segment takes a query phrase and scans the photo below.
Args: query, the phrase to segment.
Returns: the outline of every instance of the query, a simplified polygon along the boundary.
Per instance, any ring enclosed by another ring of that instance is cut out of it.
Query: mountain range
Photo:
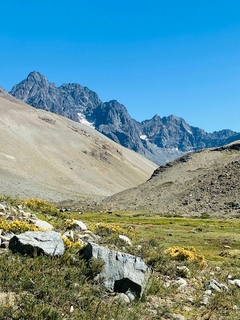
[[[79,200],[90,198],[99,199],[138,185],[146,181],[157,166],[142,156],[116,143],[90,127],[62,116],[42,110],[34,108],[15,98],[0,88],[0,135],[1,139],[0,158],[0,194],[20,198],[38,198],[55,202],[71,199]]]
[[[182,118],[172,115],[162,118],[156,114],[152,119],[139,122],[131,118],[125,106],[115,100],[107,102],[102,102],[94,91],[75,83],[69,84],[63,84],[58,87],[53,83],[49,82],[46,77],[35,71],[29,74],[26,79],[15,85],[10,92],[11,95],[38,109],[42,109],[48,111],[64,116],[74,121],[89,125],[112,140],[125,147],[139,153],[148,159],[154,162],[158,165],[166,164],[167,162],[177,158],[188,152],[201,149],[221,146],[240,139],[240,134],[231,130],[224,130],[207,133],[202,129],[191,126]]]

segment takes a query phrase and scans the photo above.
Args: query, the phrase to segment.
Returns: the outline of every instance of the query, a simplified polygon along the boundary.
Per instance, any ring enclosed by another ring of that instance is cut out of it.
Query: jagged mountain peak
[[[31,71],[33,72],[30,72],[26,79],[21,82],[22,84],[27,86],[32,87],[36,85],[42,87],[40,88],[48,87],[50,86],[55,87],[55,85],[54,83],[50,83],[47,78],[43,75],[36,71]]]
[[[48,79],[37,71],[32,71],[32,73],[31,71],[27,77],[27,80],[34,79],[38,80],[38,81],[43,79],[47,79],[46,80]]]
[[[236,140],[240,135],[230,130],[225,130],[209,134],[199,128],[190,126],[183,118],[174,115],[166,116],[162,118],[156,114],[152,119],[143,121],[140,123],[131,118],[125,106],[114,99],[108,102],[102,102],[96,93],[88,88],[76,83],[64,84],[57,88],[54,83],[49,83],[46,77],[42,76],[39,72],[33,71],[28,75],[27,79],[14,86],[10,93],[17,98],[24,101],[32,106],[53,112],[67,117],[75,121],[89,123],[97,130],[118,143],[126,147],[142,154],[147,158],[160,165],[176,158],[189,151],[202,149],[208,147],[217,147]]]

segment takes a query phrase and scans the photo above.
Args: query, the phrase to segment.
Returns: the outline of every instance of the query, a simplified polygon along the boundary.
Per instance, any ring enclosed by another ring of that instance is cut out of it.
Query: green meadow
[[[116,293],[109,292],[99,283],[95,281],[95,276],[103,269],[103,262],[99,260],[84,261],[81,256],[81,249],[70,242],[63,256],[59,257],[39,256],[31,257],[14,254],[7,249],[0,249],[0,319],[11,320],[29,319],[50,320],[94,320],[130,320],[175,319],[174,315],[180,315],[188,319],[206,320],[233,319],[240,319],[240,288],[236,286],[230,286],[228,282],[229,274],[234,279],[240,279],[240,235],[239,231],[240,223],[239,219],[212,219],[206,214],[202,218],[164,217],[159,214],[151,214],[144,212],[111,212],[113,213],[86,212],[80,215],[76,212],[62,213],[54,206],[41,200],[30,200],[23,202],[3,197],[2,201],[8,202],[10,212],[18,204],[22,204],[26,210],[35,214],[40,218],[52,224],[58,232],[62,234],[69,229],[74,218],[83,221],[94,234],[99,236],[99,244],[120,251],[142,257],[152,270],[152,275],[143,296],[127,305],[115,299]],[[212,279],[229,286],[229,291],[213,292],[207,304],[202,303],[206,283]],[[26,231],[28,224],[19,222],[16,215],[16,221],[9,222],[2,215],[1,222],[2,232],[9,232],[12,228],[19,233]],[[188,282],[185,290],[180,291],[174,283],[180,277]],[[133,245],[129,245],[119,238],[119,234],[126,235],[131,241]],[[178,270],[182,265],[189,269],[190,275]]]

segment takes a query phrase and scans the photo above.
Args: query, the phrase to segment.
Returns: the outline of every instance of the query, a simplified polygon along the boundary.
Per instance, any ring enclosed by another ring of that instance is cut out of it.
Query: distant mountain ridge
[[[62,115],[78,122],[86,123],[114,141],[145,156],[145,157],[159,165],[161,165],[178,157],[189,151],[221,146],[236,140],[240,139],[240,133],[233,132],[232,130],[224,130],[211,133],[207,133],[203,130],[197,127],[193,127],[186,123],[184,119],[172,115],[161,118],[156,114],[152,119],[139,122],[131,118],[125,106],[114,100],[107,102],[102,102],[96,93],[91,90],[76,83],[70,84],[63,84],[59,87],[49,81],[38,72],[34,71],[29,74],[27,78],[12,88],[10,94],[19,99],[36,108],[45,110]]]

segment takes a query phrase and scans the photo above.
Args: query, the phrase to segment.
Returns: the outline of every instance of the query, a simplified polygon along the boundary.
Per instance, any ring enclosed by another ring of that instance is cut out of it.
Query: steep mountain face
[[[13,97],[0,88],[0,135],[2,143],[0,150],[0,194],[22,198],[39,198],[51,201],[61,201],[69,199],[98,199],[132,187],[145,182],[151,175],[156,165],[140,155],[114,142],[90,127],[53,113],[34,108]]]
[[[85,123],[91,125],[97,130],[116,142],[143,155],[147,158],[159,165],[163,164],[180,156],[189,151],[202,149],[208,147],[213,147],[220,146],[238,139],[240,134],[229,130],[224,130],[212,133],[207,133],[202,129],[188,125],[183,119],[172,115],[171,116],[160,118],[157,114],[151,119],[140,123],[131,118],[124,106],[115,100],[103,103],[99,98],[97,94],[89,89],[78,84],[64,84],[57,88],[54,83],[49,83],[46,78],[37,72],[31,72],[26,79],[13,87],[10,94],[36,108],[47,110],[67,117],[75,121]]]

